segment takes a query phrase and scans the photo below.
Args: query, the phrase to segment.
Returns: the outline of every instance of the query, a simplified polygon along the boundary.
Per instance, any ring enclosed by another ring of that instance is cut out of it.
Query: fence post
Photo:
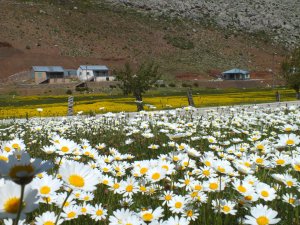
[[[67,116],[73,116],[74,110],[73,112],[74,101],[74,97],[73,96],[69,96],[68,99],[68,111]]]
[[[191,89],[190,88],[187,92],[188,102],[189,106],[195,107],[194,101],[193,98]]]
[[[279,91],[276,91],[275,97],[276,95],[276,101],[279,102],[280,102],[280,95]]]

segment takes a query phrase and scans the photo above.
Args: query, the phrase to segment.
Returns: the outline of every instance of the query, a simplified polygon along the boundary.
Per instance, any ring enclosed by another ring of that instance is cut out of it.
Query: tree
[[[293,52],[290,57],[286,58],[282,64],[282,74],[287,86],[288,86],[296,91],[296,95],[297,99],[300,99],[300,48],[296,48]]]
[[[159,68],[158,67],[155,63],[151,62],[152,63],[144,63],[139,67],[137,71],[134,72],[129,63],[126,63],[123,70],[117,71],[116,72],[116,80],[120,82],[118,86],[123,91],[124,95],[128,95],[131,94],[135,97],[137,106],[137,110],[139,111],[143,110],[142,95],[144,93],[151,88],[154,83],[160,78]]]

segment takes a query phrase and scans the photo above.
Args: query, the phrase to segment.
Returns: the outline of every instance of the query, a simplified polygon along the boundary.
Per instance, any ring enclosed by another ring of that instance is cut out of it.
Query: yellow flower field
[[[63,116],[67,114],[67,102],[68,96],[30,96],[28,97],[15,97],[14,99],[10,99],[14,104],[14,106],[9,105],[0,108],[0,118],[7,118],[34,117]],[[196,107],[217,106],[231,105],[252,103],[275,102],[275,90],[245,91],[236,91],[230,90],[223,93],[199,93],[195,92],[193,96]],[[132,97],[113,96],[113,97],[103,94],[93,94],[95,95],[74,96],[74,113],[93,114],[112,112],[124,112],[136,111],[135,99]],[[145,110],[157,110],[183,107],[188,105],[187,97],[183,94],[179,95],[169,95],[160,96],[157,94],[154,96],[145,95],[144,102]],[[295,100],[293,90],[280,90],[282,101],[286,101]],[[43,112],[38,112],[37,108],[43,109]]]

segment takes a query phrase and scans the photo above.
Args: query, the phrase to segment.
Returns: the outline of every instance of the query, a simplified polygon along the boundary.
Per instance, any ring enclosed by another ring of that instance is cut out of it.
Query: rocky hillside
[[[256,33],[263,35],[269,35],[276,41],[283,42],[287,47],[295,45],[300,39],[300,0],[214,0],[134,0],[107,0],[111,2],[137,8],[159,15],[165,15],[175,17],[183,17],[201,21],[207,21],[209,20],[224,28],[234,29]]]
[[[265,73],[273,69],[278,75],[281,62],[287,52],[281,45],[275,45],[266,38],[243,34],[243,32],[232,32],[228,29],[223,30],[209,24],[195,22],[188,19],[171,19],[167,17],[157,17],[126,7],[121,4],[109,3],[102,0],[0,0],[0,78],[6,79],[10,75],[29,70],[32,65],[60,65],[66,68],[76,68],[81,64],[106,64],[111,70],[121,68],[127,62],[137,66],[141,63],[147,61],[156,61],[160,66],[164,79],[172,79],[177,78],[195,80],[205,80],[213,78],[222,71],[236,67]],[[141,1],[136,1],[132,3],[145,2],[138,6],[149,11],[150,7],[153,11],[159,13],[167,13],[171,16],[179,15],[190,11],[190,15],[202,11],[198,8],[188,10],[188,4],[166,4],[167,0],[157,3],[153,0]],[[214,12],[207,8],[207,13]]]

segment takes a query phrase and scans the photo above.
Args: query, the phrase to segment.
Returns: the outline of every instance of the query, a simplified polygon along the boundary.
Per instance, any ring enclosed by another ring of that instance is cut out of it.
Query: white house
[[[80,80],[85,81],[109,81],[114,80],[114,77],[110,76],[108,67],[103,65],[80,65],[80,66],[77,70],[77,75]]]

